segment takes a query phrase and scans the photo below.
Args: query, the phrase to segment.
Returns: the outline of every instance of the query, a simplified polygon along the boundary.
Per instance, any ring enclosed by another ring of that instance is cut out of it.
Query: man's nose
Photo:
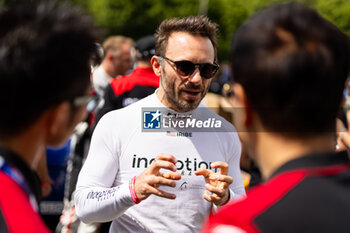
[[[200,71],[198,66],[197,65],[192,75],[190,76],[189,81],[195,84],[200,84],[202,82],[202,78],[200,74]]]

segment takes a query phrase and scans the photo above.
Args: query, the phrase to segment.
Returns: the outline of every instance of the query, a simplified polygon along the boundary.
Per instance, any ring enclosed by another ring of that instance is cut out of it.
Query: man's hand
[[[205,188],[208,190],[204,192],[203,198],[206,200],[213,203],[218,206],[223,204],[226,203],[229,198],[229,185],[233,182],[233,178],[227,175],[228,169],[228,164],[224,162],[218,161],[211,164],[212,169],[213,168],[220,168],[220,169],[219,173],[215,173],[211,170],[202,168],[195,172],[196,175],[203,175],[205,178],[206,183]],[[209,192],[213,193],[210,196]]]
[[[171,193],[165,192],[157,188],[163,185],[173,187],[177,186],[174,180],[182,179],[180,173],[176,173],[177,169],[176,165],[175,165],[177,161],[173,155],[167,154],[159,154],[156,158],[151,164],[141,175],[136,178],[135,183],[135,192],[139,200],[145,200],[149,195],[153,194],[162,197],[170,199],[175,199],[176,195]],[[172,172],[158,172],[161,168],[170,170]]]

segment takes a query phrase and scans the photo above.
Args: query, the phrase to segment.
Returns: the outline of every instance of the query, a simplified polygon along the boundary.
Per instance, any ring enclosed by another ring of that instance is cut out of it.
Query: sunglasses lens
[[[188,61],[178,61],[180,62],[175,62],[176,67],[178,72],[179,72],[180,75],[186,76],[190,75],[194,72],[195,68],[195,66],[192,62]]]
[[[218,69],[218,67],[214,65],[210,64],[203,64],[200,68],[200,75],[204,78],[208,79],[213,77]]]
[[[174,63],[176,67],[176,71],[181,75],[183,76],[187,76],[192,75],[196,68],[196,66],[199,66],[200,74],[203,78],[208,79],[212,78],[215,74],[219,68],[219,66],[215,64],[206,63],[202,64],[196,64],[190,61],[185,60],[179,61],[173,61],[170,59],[165,57],[167,60]]]

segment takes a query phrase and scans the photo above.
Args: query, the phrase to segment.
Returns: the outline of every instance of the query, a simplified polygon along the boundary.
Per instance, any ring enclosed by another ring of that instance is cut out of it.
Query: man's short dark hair
[[[156,35],[157,39],[155,47],[155,52],[157,56],[164,56],[166,47],[170,36],[173,32],[186,32],[191,34],[209,38],[214,48],[215,54],[215,59],[217,52],[217,44],[216,37],[218,29],[218,25],[210,21],[208,17],[204,16],[191,16],[183,18],[173,18],[165,20],[160,24],[157,30]]]
[[[252,107],[258,114],[266,130],[300,133],[331,132],[335,130],[335,118],[341,104],[344,86],[349,70],[349,42],[347,36],[313,10],[301,4],[290,3],[271,6],[256,15],[237,31],[233,41],[232,50],[232,71],[234,80],[242,85],[246,92],[247,98]]]
[[[94,27],[92,19],[78,8],[66,4],[59,4],[52,1],[29,1],[0,6],[0,104],[1,108],[0,121],[0,137],[11,137],[20,133],[36,121],[45,110],[63,101],[85,94],[90,84],[90,76],[92,60],[99,57],[97,47],[95,43],[99,35],[99,31]]]

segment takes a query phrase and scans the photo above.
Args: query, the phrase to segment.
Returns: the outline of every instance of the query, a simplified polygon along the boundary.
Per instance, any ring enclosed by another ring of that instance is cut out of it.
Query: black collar
[[[292,160],[284,164],[275,171],[269,178],[270,179],[280,173],[292,170],[311,167],[318,167],[334,165],[345,163],[349,162],[349,158],[347,153],[346,151],[342,151],[340,152],[333,152],[315,153],[306,155]]]

